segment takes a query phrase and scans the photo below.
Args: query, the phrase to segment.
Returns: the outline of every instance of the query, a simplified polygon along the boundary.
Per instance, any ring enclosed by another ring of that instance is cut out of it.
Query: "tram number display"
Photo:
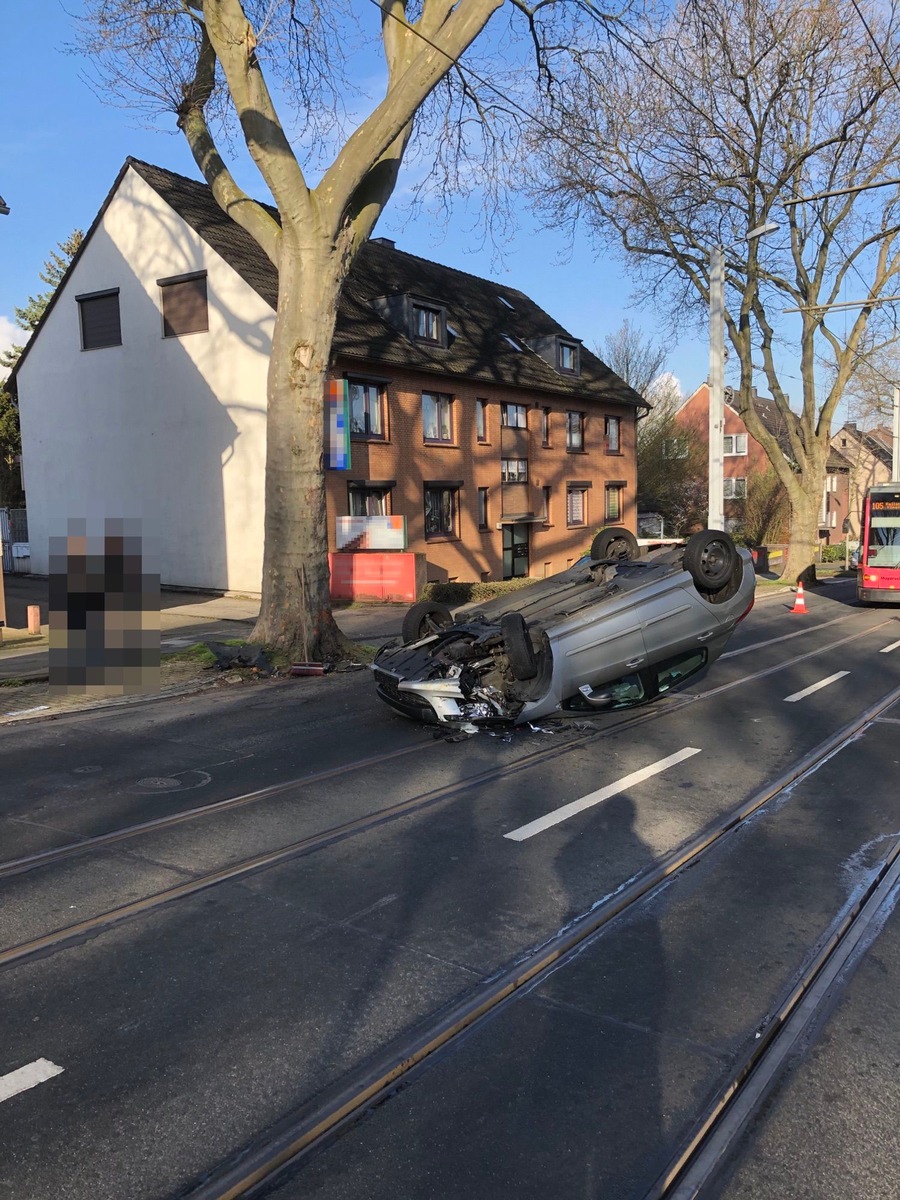
[[[893,498],[881,500],[873,498],[871,502],[871,510],[872,516],[882,519],[885,518],[900,518],[900,498]]]

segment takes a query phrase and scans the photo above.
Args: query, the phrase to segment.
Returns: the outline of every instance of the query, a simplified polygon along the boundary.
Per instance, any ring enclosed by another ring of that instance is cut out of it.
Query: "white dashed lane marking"
[[[29,1064],[0,1077],[0,1103],[43,1082],[63,1072],[63,1068],[44,1058],[40,1058]]]
[[[887,646],[881,649],[880,653],[887,653],[892,651],[900,647],[900,639]]]
[[[586,795],[504,835],[505,838],[516,841],[522,841],[636,785],[701,752],[699,748],[688,747],[632,773],[613,783]]]
[[[802,690],[784,698],[784,702],[792,703],[796,702],[812,694],[849,674],[849,671],[840,671]]]

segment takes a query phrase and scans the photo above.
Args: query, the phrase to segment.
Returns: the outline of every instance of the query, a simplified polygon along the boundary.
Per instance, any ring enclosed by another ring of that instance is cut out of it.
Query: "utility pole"
[[[710,247],[709,326],[709,448],[708,471],[708,511],[707,528],[720,530],[724,528],[724,306],[724,246],[718,245]]]

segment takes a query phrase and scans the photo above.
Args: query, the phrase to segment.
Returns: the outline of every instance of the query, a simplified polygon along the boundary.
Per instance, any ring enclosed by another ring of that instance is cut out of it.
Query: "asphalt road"
[[[21,874],[0,874],[0,947],[25,946],[20,960],[0,964],[5,1036],[0,1047],[0,1195],[3,1199],[177,1197],[317,1097],[585,912],[787,769],[900,683],[900,621],[896,610],[852,607],[853,587],[837,585],[809,598],[809,616],[795,616],[780,598],[759,604],[710,674],[643,715],[449,743],[375,705],[368,674],[288,682],[250,693],[203,695],[1,729],[5,781],[0,802],[0,858],[3,862],[198,807],[206,811],[172,827],[152,828]],[[749,824],[589,943],[581,954],[461,1041],[388,1102],[270,1185],[277,1196],[643,1196],[696,1115],[864,878],[880,840],[900,828],[895,707]],[[340,827],[342,832],[285,860],[206,886],[207,875]],[[603,787],[615,794],[522,840],[506,836]],[[53,931],[108,912],[117,915],[62,946],[33,944]],[[63,1069],[4,1099],[4,1080],[40,1061]],[[734,1173],[720,1195],[801,1195],[754,1188]],[[184,894],[128,915],[121,908],[173,888]],[[276,784],[284,790],[234,807],[227,799]],[[866,1105],[889,1102],[876,1086]]]

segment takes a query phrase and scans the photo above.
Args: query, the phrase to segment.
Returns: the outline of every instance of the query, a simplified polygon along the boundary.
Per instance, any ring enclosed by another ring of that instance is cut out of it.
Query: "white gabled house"
[[[48,535],[69,515],[142,517],[146,532],[158,533],[165,581],[202,588],[259,592],[262,566],[266,380],[275,310],[212,246],[151,185],[156,170],[129,159],[119,175],[14,374],[22,428],[32,572],[48,573]],[[164,328],[167,309],[185,330],[196,325],[198,335]],[[222,214],[228,237],[237,228]]]

